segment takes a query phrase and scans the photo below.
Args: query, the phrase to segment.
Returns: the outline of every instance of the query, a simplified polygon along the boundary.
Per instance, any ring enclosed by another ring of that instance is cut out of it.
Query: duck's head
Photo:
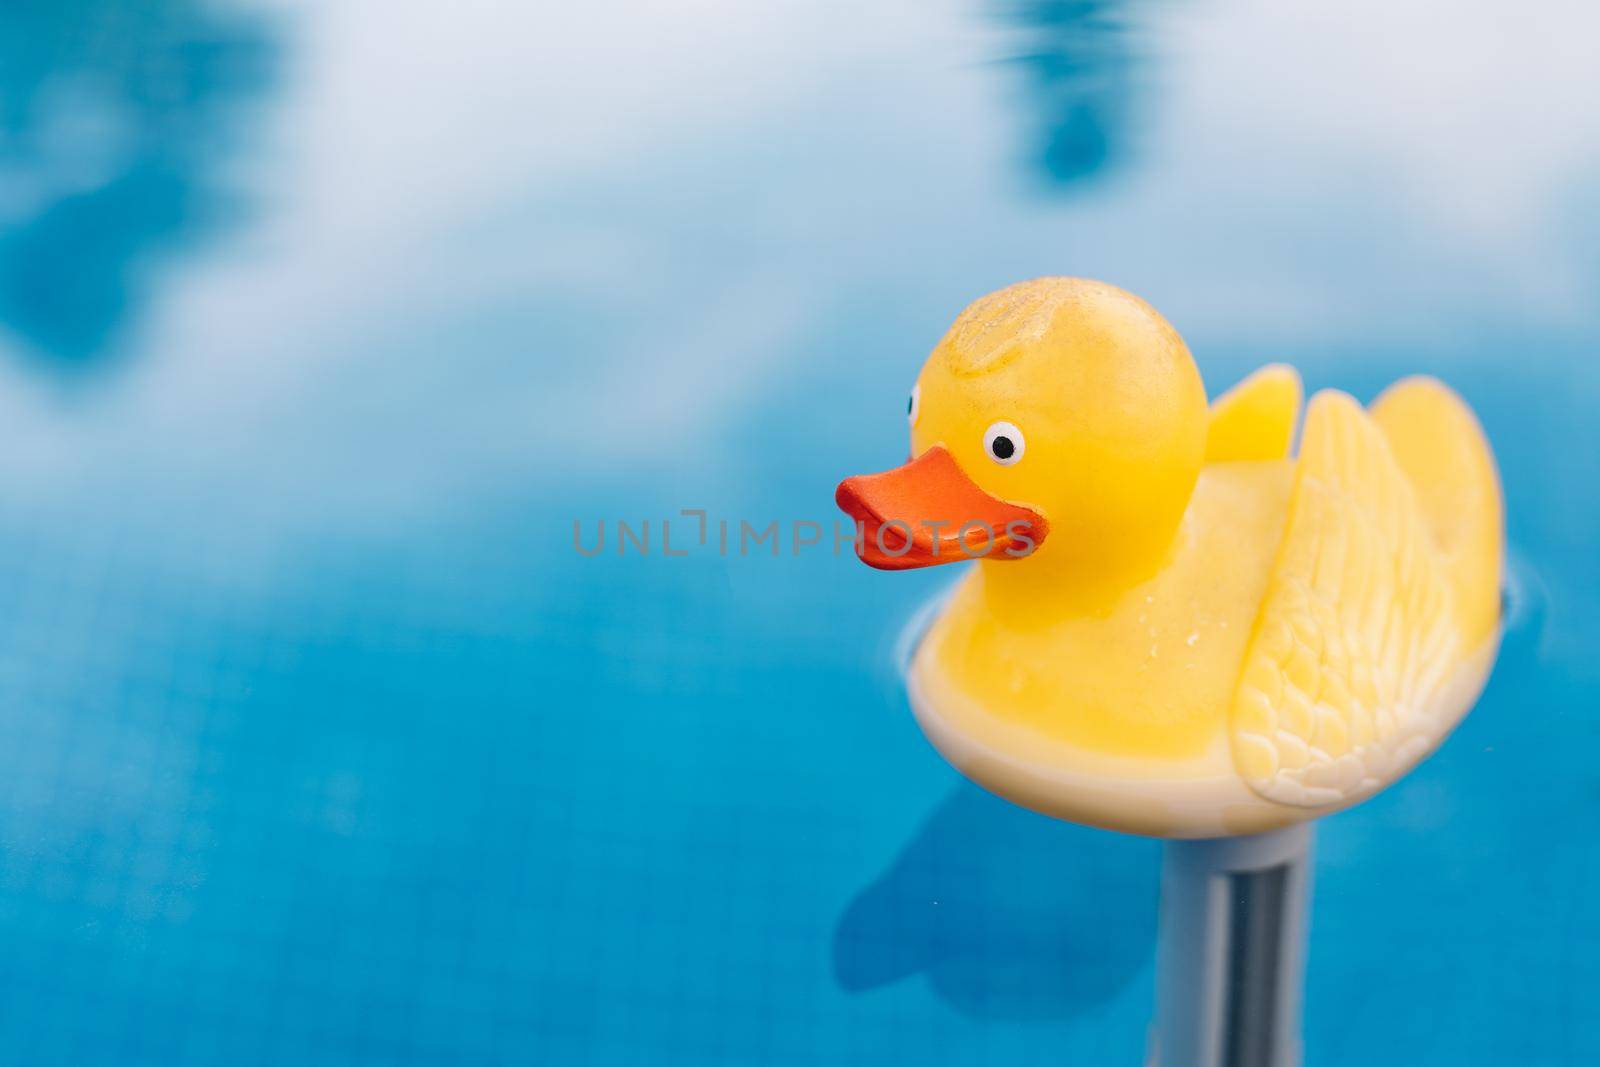
[[[875,568],[900,569],[985,557],[985,571],[997,580],[1036,583],[1058,576],[1070,581],[1126,585],[1155,571],[1163,560],[1195,484],[1205,451],[1207,408],[1203,384],[1183,340],[1156,311],[1137,297],[1107,284],[1076,278],[1041,278],[993,292],[968,306],[933,350],[910,393],[911,462],[890,471],[845,479],[835,494],[839,507],[864,524],[859,555]]]

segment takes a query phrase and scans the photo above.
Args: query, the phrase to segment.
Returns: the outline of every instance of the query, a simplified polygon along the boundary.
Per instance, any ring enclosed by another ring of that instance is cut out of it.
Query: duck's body
[[[912,438],[925,454],[950,453],[963,473],[983,462],[966,441],[985,423],[1004,426],[1028,456],[1005,463],[1012,485],[982,486],[1000,506],[1036,516],[1039,546],[1028,558],[986,558],[965,577],[915,653],[909,680],[913,707],[927,735],[954,764],[983,785],[1026,806],[1075,821],[1157,836],[1196,837],[1256,832],[1310,818],[1359,801],[1400,776],[1436,746],[1471,706],[1491,665],[1498,631],[1501,552],[1498,482],[1487,446],[1466,406],[1438,382],[1418,378],[1393,387],[1368,413],[1345,395],[1326,391],[1311,400],[1300,454],[1288,455],[1299,408],[1299,379],[1286,367],[1267,368],[1206,410],[1186,349],[1149,307],[1106,285],[1044,278],[988,297],[964,314],[931,358],[918,387],[925,420],[939,404],[945,417]],[[848,510],[884,522],[870,479],[840,489]],[[1011,474],[1030,459],[1037,465],[1031,485]],[[1133,414],[1144,392],[1156,412]]]
[[[1253,797],[1234,772],[1225,724],[1252,627],[1267,586],[1274,549],[1281,536],[1293,471],[1288,460],[1218,465],[1202,472],[1167,566],[1098,611],[1009,625],[1007,612],[993,610],[981,568],[967,575],[919,647],[909,678],[912,705],[925,732],[951,762],[987,787],[1029,807],[1095,825],[1166,836],[1185,828],[1204,836],[1244,831],[1223,813],[1249,805]]]

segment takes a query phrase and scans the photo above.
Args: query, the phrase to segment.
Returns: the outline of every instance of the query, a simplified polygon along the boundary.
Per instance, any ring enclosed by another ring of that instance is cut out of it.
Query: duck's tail
[[[1396,382],[1371,405],[1371,415],[1385,433],[1398,464],[1411,481],[1453,587],[1456,620],[1467,649],[1496,635],[1500,622],[1504,545],[1501,488],[1492,452],[1477,419],[1462,399],[1437,379],[1418,376]]]

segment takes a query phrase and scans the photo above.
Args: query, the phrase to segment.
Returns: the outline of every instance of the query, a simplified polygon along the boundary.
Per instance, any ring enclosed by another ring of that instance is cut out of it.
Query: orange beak
[[[1044,517],[1031,509],[990,496],[968,477],[947,450],[936,446],[904,465],[885,472],[846,478],[836,489],[836,504],[862,525],[857,550],[862,561],[878,569],[901,570],[979,558],[1014,559],[1030,555],[1045,538],[1048,529]]]

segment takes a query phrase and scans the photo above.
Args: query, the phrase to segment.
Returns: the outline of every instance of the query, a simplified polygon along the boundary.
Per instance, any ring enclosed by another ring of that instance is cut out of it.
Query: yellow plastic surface
[[[1328,390],[1311,402],[1287,528],[1246,659],[1233,710],[1232,737],[1236,765],[1252,788],[1274,802],[1309,807],[1343,804],[1371,794],[1406,771],[1435,747],[1466,709],[1454,693],[1460,669],[1480,642],[1464,621],[1478,619],[1485,605],[1499,607],[1499,505],[1491,486],[1475,486],[1479,515],[1442,520],[1472,527],[1471,541],[1483,525],[1493,525],[1494,554],[1468,553],[1457,561],[1468,565],[1452,575],[1452,560],[1436,537],[1418,490],[1399,464],[1381,427],[1349,396]],[[1467,439],[1446,438],[1443,448],[1487,455],[1465,409],[1441,384],[1419,382],[1419,430],[1474,435]],[[1493,476],[1486,462],[1468,468]]]
[[[1302,397],[1302,387],[1299,375],[1293,368],[1282,364],[1270,364],[1260,369],[1221,396],[1213,403],[1206,449],[1206,462],[1281,459],[1289,455]]]
[[[1326,813],[1372,794],[1432,750],[1470,707],[1492,662],[1498,632],[1501,555],[1499,488],[1492,457],[1472,415],[1452,392],[1430,379],[1401,383],[1367,412],[1343,394],[1321,393],[1310,403],[1300,456],[1287,456],[1299,408],[1300,380],[1290,367],[1267,367],[1208,408],[1198,371],[1181,338],[1150,306],[1111,285],[1046,277],[985,296],[963,312],[921,370],[912,455],[940,444],[984,493],[1035,510],[1049,523],[1049,536],[1027,559],[985,559],[972,567],[915,652],[909,679],[913,707],[928,736],[951,761],[986,787],[1048,814],[1116,829],[1163,836],[1208,836],[1264,830]],[[985,431],[1003,419],[1026,437],[1022,458],[1004,465],[985,452]]]

